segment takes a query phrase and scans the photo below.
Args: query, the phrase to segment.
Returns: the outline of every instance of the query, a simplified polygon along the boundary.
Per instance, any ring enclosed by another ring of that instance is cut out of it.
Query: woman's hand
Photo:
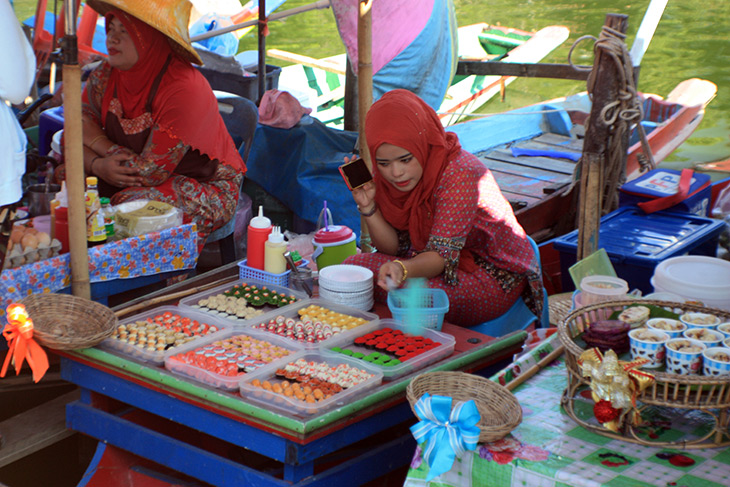
[[[376,190],[374,182],[371,181],[353,190],[352,191],[353,198],[357,205],[361,213],[367,214],[371,212],[375,203],[375,196]],[[347,163],[356,158],[344,157],[344,162]]]
[[[113,186],[122,187],[141,186],[143,180],[137,168],[130,167],[125,164],[131,157],[130,153],[122,152],[118,152],[110,155],[96,158],[92,163],[92,173]]]
[[[384,290],[389,291],[400,286],[405,280],[407,271],[405,265],[400,261],[391,261],[393,262],[388,262],[382,265],[379,270],[377,284]]]

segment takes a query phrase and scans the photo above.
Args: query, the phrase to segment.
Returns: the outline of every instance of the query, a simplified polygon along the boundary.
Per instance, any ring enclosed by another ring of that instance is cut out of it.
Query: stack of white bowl
[[[319,296],[324,300],[352,307],[366,311],[371,310],[374,304],[373,295],[373,272],[365,267],[353,265],[341,264],[343,265],[331,265],[319,270]]]

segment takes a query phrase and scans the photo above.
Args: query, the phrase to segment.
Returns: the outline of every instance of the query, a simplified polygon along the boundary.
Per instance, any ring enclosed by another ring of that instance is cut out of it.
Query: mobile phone
[[[339,170],[348,187],[351,191],[362,186],[373,179],[372,175],[369,170],[365,162],[362,158],[355,158],[349,162],[339,166]]]

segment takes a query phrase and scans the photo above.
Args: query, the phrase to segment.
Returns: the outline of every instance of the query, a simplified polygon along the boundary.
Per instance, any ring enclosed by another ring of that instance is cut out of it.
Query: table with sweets
[[[521,331],[497,340],[445,322],[443,331],[455,335],[456,342],[453,354],[416,372],[385,382],[340,406],[305,417],[288,414],[246,399],[237,392],[215,388],[173,373],[161,366],[142,362],[97,348],[61,353],[61,374],[64,379],[82,387],[81,399],[67,406],[67,420],[69,427],[99,440],[101,445],[112,445],[185,475],[215,485],[359,485],[408,464],[416,444],[407,428],[416,421],[405,398],[405,389],[413,376],[426,370],[484,370],[491,366],[508,363],[521,348],[527,334]],[[208,278],[204,274],[126,305],[137,306],[136,311],[154,296],[175,295],[184,287],[198,287]],[[229,267],[231,273],[238,267]]]
[[[561,396],[567,384],[565,365],[562,356],[513,390],[522,408],[523,422],[505,439],[485,444],[478,444],[475,451],[470,451],[454,462],[451,470],[427,483],[428,466],[422,459],[420,446],[416,449],[404,487],[440,487],[495,486],[556,487],[579,486],[636,487],[718,487],[730,485],[730,448],[684,450],[647,446],[605,437],[589,431],[573,422],[561,408]],[[709,427],[702,413],[682,411],[670,416],[671,411],[650,409],[642,413],[647,423],[641,432],[644,438],[656,441],[678,441],[701,437]],[[556,334],[491,379],[503,383],[508,382],[518,373],[526,370],[561,344]],[[582,417],[591,418],[593,402],[589,393],[574,405]]]

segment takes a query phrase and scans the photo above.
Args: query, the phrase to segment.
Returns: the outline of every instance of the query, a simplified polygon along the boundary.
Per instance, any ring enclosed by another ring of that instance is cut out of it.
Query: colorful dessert
[[[193,339],[218,330],[216,326],[178,315],[168,311],[146,319],[119,325],[111,337],[121,343],[129,344],[141,349],[152,352],[163,352],[168,349],[185,343]]]
[[[311,305],[298,311],[300,318],[296,319],[279,315],[266,322],[262,322],[254,326],[254,328],[269,332],[298,342],[317,343],[325,340],[345,330],[367,323],[366,319],[343,314],[315,305]]]
[[[296,296],[278,292],[265,286],[260,287],[243,283],[233,286],[224,292],[201,299],[193,306],[203,311],[210,312],[226,318],[232,318],[240,320],[245,320],[253,318],[265,312],[265,306],[279,308],[298,301]]]
[[[386,367],[396,366],[421,354],[442,345],[441,343],[422,336],[409,334],[389,328],[382,328],[358,337],[354,341],[355,346],[370,350],[370,353],[356,352],[347,348],[333,347],[332,351],[358,358],[373,364]]]

